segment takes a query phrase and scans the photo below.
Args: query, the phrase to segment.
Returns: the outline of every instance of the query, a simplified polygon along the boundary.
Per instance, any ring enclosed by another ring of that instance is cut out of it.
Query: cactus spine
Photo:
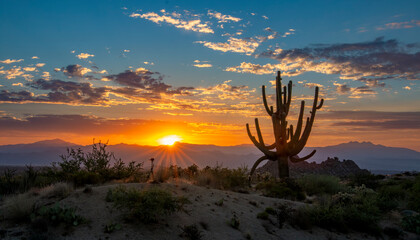
[[[278,71],[276,79],[276,110],[275,112],[273,106],[268,106],[264,84],[262,87],[262,91],[263,103],[266,111],[272,120],[275,142],[270,145],[266,145],[263,139],[257,117],[255,120],[255,124],[258,140],[252,135],[248,124],[246,124],[247,132],[249,137],[253,143],[264,155],[255,162],[250,173],[250,177],[251,177],[258,165],[265,160],[278,161],[278,168],[279,178],[284,178],[289,177],[289,160],[294,163],[295,163],[307,160],[315,154],[316,150],[312,151],[309,155],[301,158],[296,155],[304,148],[304,147],[308,139],[314,122],[316,111],[322,107],[324,99],[321,99],[318,105],[318,98],[319,88],[315,87],[315,94],[312,109],[310,112],[310,117],[307,117],[305,127],[302,132],[305,102],[301,101],[300,111],[298,120],[295,131],[293,125],[288,126],[288,123],[286,119],[289,112],[292,92],[292,81],[289,81],[287,86],[282,87],[280,71]]]

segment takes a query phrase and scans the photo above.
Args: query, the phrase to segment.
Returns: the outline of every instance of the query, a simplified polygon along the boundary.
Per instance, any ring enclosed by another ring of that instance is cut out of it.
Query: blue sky
[[[53,130],[43,128],[36,123],[70,119],[81,123],[108,126],[114,119],[138,122],[152,121],[154,126],[170,126],[180,123],[186,125],[184,131],[169,128],[159,135],[174,133],[186,135],[184,141],[228,145],[248,142],[243,125],[257,116],[266,120],[265,134],[270,134],[269,121],[264,117],[261,104],[261,85],[271,86],[276,70],[282,70],[285,81],[293,80],[296,105],[301,98],[311,103],[315,85],[319,86],[326,103],[320,115],[318,126],[309,143],[319,146],[353,140],[366,140],[387,145],[410,147],[419,150],[420,91],[417,82],[420,78],[420,2],[414,1],[264,1],[0,1],[0,8],[0,67],[0,127],[9,133],[0,138],[0,143],[28,142],[48,138],[53,135],[65,137],[78,142],[89,142],[92,137],[108,137],[122,142],[152,144],[158,133],[146,138],[137,135],[146,130],[139,128],[139,132],[122,134],[127,129],[112,127],[116,131],[83,133],[75,127],[69,136],[64,125]]]

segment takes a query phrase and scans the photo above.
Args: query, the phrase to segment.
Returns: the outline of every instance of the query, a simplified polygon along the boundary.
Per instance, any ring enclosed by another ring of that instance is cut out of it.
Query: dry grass
[[[68,197],[74,190],[72,184],[63,182],[59,182],[59,183],[54,184],[46,187],[40,190],[40,195],[41,197],[50,198],[57,198],[62,199]]]
[[[25,222],[30,220],[30,216],[33,212],[35,208],[36,198],[37,197],[32,194],[26,193],[25,194],[21,194],[10,196],[6,198],[3,206],[3,211],[4,218],[15,222]]]

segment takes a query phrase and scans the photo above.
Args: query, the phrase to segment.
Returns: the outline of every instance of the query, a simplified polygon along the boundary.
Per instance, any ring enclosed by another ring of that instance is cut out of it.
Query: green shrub
[[[264,211],[262,212],[261,212],[257,214],[257,218],[260,219],[267,220],[269,218],[269,214],[265,211]]]
[[[378,224],[381,212],[377,204],[377,198],[376,193],[369,189],[363,187],[355,188],[355,192],[349,201],[346,196],[340,193],[343,196],[332,196],[330,200],[310,207],[305,207],[298,210],[300,216],[306,216],[310,222],[309,224],[305,223],[306,226],[315,225],[328,229],[334,229],[343,232],[347,232],[351,229],[374,234],[378,234],[380,231]],[[339,199],[347,199],[344,201]]]
[[[47,219],[55,225],[60,225],[58,224],[63,223],[68,226],[77,226],[81,224],[86,222],[85,218],[77,214],[76,213],[76,209],[65,206],[61,206],[57,203],[52,207],[48,207],[42,206],[38,213],[38,215]]]
[[[409,190],[409,195],[408,206],[409,208],[418,212],[420,212],[420,175],[417,175],[412,186]]]
[[[415,215],[417,216],[407,216],[402,219],[402,223],[401,224],[404,230],[412,232],[418,234],[420,234],[420,214]]]
[[[401,185],[387,185],[380,187],[378,190],[378,206],[383,210],[390,210],[394,209],[398,207],[400,202],[405,199],[406,192],[402,187]]]
[[[284,179],[280,181],[275,181],[277,180],[272,179],[268,181],[257,184],[256,189],[261,190],[263,191],[263,195],[265,196],[277,198],[282,198],[294,200],[303,200],[306,198],[300,186],[296,184],[296,183],[293,179],[287,178],[289,179]]]
[[[248,171],[246,167],[234,169],[223,168],[218,166],[211,168],[212,167],[207,167],[203,169],[197,174],[195,184],[202,186],[209,186],[213,188],[222,189],[227,189],[235,191],[241,191],[244,189],[248,188]]]
[[[104,233],[111,233],[115,231],[116,230],[120,230],[122,228],[121,224],[117,223],[108,223],[110,224],[106,224],[104,228]]]
[[[203,236],[202,233],[197,226],[198,225],[192,224],[194,225],[190,225],[182,227],[182,231],[181,236],[182,236],[190,240],[201,240]]]
[[[237,229],[239,228],[240,222],[237,216],[236,215],[235,213],[233,216],[228,223],[229,223],[229,224],[232,228]]]
[[[340,179],[338,177],[327,175],[306,175],[296,180],[298,181],[297,182],[302,189],[309,195],[331,194],[335,194],[339,192],[343,192],[347,190],[346,186],[340,183]]]
[[[376,175],[372,174],[369,172],[363,172],[361,173],[355,174],[351,176],[350,177],[349,185],[352,186],[360,186],[364,185],[369,188],[374,189],[376,189],[379,185],[379,180],[384,178],[383,177],[382,175]]]
[[[126,209],[128,212],[128,216],[139,220],[144,223],[154,223],[158,222],[159,218],[173,213],[181,209],[186,200],[182,198],[174,198],[171,193],[161,189],[154,188],[147,190],[140,191],[134,188],[128,189],[124,187],[117,187],[108,191],[106,200],[114,202],[115,206]]]

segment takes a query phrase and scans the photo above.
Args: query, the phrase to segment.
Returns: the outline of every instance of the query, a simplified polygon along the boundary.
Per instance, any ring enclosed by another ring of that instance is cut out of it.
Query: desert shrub
[[[36,200],[33,195],[25,193],[26,194],[21,194],[10,196],[6,198],[3,206],[4,208],[4,216],[5,218],[15,222],[25,222],[29,221],[32,213],[34,212],[35,208],[35,204]]]
[[[73,183],[75,187],[79,187],[84,186],[87,184],[99,184],[103,182],[105,180],[104,179],[99,173],[91,172],[84,170],[80,170],[82,171],[75,172],[72,176],[72,183]]]
[[[262,212],[261,212],[257,214],[257,218],[260,219],[267,220],[269,218],[269,214],[265,211],[264,211]]]
[[[282,198],[294,200],[303,200],[306,198],[301,188],[293,179],[288,178],[286,179],[282,179],[281,181],[277,181],[273,179],[268,180],[270,181],[265,181],[258,184],[257,183],[256,189],[261,190],[263,191],[263,195],[265,196],[278,198]]]
[[[229,225],[230,226],[235,229],[238,229],[240,224],[240,222],[237,216],[236,215],[235,213],[228,223]]]
[[[41,207],[38,213],[39,216],[44,218],[51,222],[54,225],[58,225],[62,223],[63,223],[68,226],[77,226],[81,224],[86,222],[85,218],[77,214],[75,209],[67,206],[60,206],[57,202],[55,205],[51,207],[47,207],[45,206]]]
[[[40,190],[40,195],[45,197],[48,198],[57,198],[61,199],[65,198],[70,195],[73,191],[73,187],[71,184],[63,182],[60,182],[46,187]]]
[[[420,175],[417,175],[412,186],[411,187],[408,192],[409,193],[408,206],[409,208],[418,212],[420,212],[420,200],[419,202],[420,196]]]
[[[190,240],[201,240],[203,236],[202,233],[202,231],[200,231],[196,224],[192,224],[194,225],[190,225],[182,227],[182,231],[181,236],[186,238]]]
[[[9,169],[5,169],[3,174],[4,175],[0,176],[0,195],[12,194],[18,191],[20,183],[18,182],[16,176],[15,178],[16,172],[16,170]]]
[[[106,224],[104,228],[104,233],[111,233],[117,230],[120,230],[122,228],[121,224],[117,223],[108,223],[110,224]]]
[[[363,173],[358,173],[353,175],[349,177],[349,185],[354,187],[355,186],[360,186],[364,185],[369,188],[374,189],[376,189],[379,185],[379,180],[384,178],[383,177],[382,175],[376,175],[372,174],[369,172],[361,172]]]
[[[143,163],[130,162],[127,166],[121,159],[116,159],[113,153],[106,150],[107,144],[99,142],[100,143],[93,143],[91,152],[84,153],[80,148],[76,150],[71,148],[67,149],[67,154],[60,156],[62,161],[53,164],[52,170],[53,169],[59,180],[73,182],[75,186],[83,186],[87,184],[97,184],[116,179],[123,179],[130,178],[133,180],[138,180],[142,179],[143,175],[142,169]]]
[[[310,223],[303,223],[307,226],[314,225],[328,229],[334,229],[338,231],[345,232],[349,231],[351,229],[374,234],[378,234],[380,230],[378,223],[381,211],[377,205],[377,198],[376,193],[369,189],[362,187],[357,187],[351,197],[350,201],[343,195],[338,197],[336,196],[331,197],[331,200],[309,207],[305,207],[298,210],[300,216],[307,217]],[[336,199],[347,199],[345,200],[338,200]]]
[[[418,214],[414,216],[407,216],[402,219],[402,223],[401,224],[404,230],[412,232],[418,234],[420,234],[420,214]]]
[[[117,187],[108,191],[106,199],[108,201],[114,202],[116,207],[126,209],[128,213],[128,216],[139,220],[144,223],[153,223],[158,222],[159,218],[163,216],[168,215],[180,210],[185,201],[185,199],[173,197],[170,192],[160,189],[154,188],[147,190],[140,191],[133,188],[128,189],[124,187]]]
[[[343,192],[346,191],[346,186],[340,183],[340,179],[338,177],[327,175],[306,175],[296,180],[299,185],[308,195],[331,194],[335,194],[339,192]]]
[[[390,210],[394,209],[398,207],[401,201],[405,199],[406,192],[402,187],[401,185],[384,185],[386,186],[382,186],[377,190],[378,194],[377,199],[378,197],[378,206],[383,210]]]
[[[246,167],[239,168],[235,169],[222,168],[221,166],[217,166],[212,168],[211,167],[207,167],[201,170],[196,177],[195,184],[202,186],[209,186],[213,188],[222,189],[227,189],[235,191],[246,189],[248,186],[248,171]]]

